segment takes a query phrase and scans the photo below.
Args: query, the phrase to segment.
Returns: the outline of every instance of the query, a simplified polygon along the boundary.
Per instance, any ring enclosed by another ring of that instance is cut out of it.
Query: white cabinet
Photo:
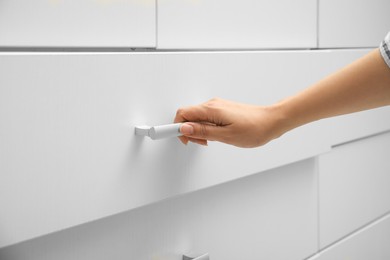
[[[182,254],[197,253],[210,253],[210,259],[236,260],[240,259],[251,260],[263,259],[278,260],[302,260],[315,253],[317,249],[317,183],[316,164],[314,158],[251,176],[175,198],[77,227],[52,234],[6,248],[0,250],[0,259],[11,260],[65,260],[72,259],[95,260],[121,259],[164,260],[182,260]]]
[[[327,249],[316,257],[308,259],[311,260],[342,260],[346,259],[361,260],[386,260],[390,259],[390,215],[376,222],[342,241]]]
[[[2,0],[0,4],[0,47],[76,47],[156,47],[156,5],[154,0],[39,0]]]
[[[319,169],[320,175],[319,179],[320,187],[320,244],[321,248],[325,247],[378,218],[390,211],[390,163],[389,159],[390,149],[390,132],[383,134],[335,147],[332,151],[319,157]]]
[[[327,74],[363,55],[366,51],[356,50],[352,51],[313,52],[309,51],[262,52],[174,53],[75,53],[71,54],[51,53],[28,53],[1,54],[0,59],[0,123],[0,209],[0,223],[5,223],[0,234],[0,247],[18,242],[115,214],[180,194],[200,189],[318,155],[328,150],[331,145],[328,131],[320,124],[311,124],[295,130],[263,147],[255,149],[241,149],[218,143],[212,143],[206,148],[193,145],[183,146],[176,138],[156,141],[134,136],[134,126],[140,124],[157,125],[171,122],[178,107],[198,103],[223,93],[224,98],[256,104],[269,104],[303,89]],[[382,117],[377,122],[381,129],[390,123]],[[365,118],[355,117],[357,125],[366,125]],[[390,114],[390,109],[382,110],[384,117]],[[373,110],[370,118],[375,118],[377,111]]]
[[[283,0],[270,1],[264,0],[243,0],[239,1],[231,0],[158,0],[158,41],[157,48],[162,49],[235,49],[284,48],[309,48],[316,47],[317,33],[317,1],[309,0],[299,0],[295,1]]]
[[[362,47],[378,47],[388,31],[390,31],[390,21],[389,17],[390,1],[386,0],[319,0],[319,48],[339,48]]]

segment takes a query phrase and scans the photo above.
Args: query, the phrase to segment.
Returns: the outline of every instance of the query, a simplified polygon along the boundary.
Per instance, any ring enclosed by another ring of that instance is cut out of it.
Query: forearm
[[[292,129],[319,119],[360,111],[390,104],[390,69],[385,63],[378,49],[376,49],[357,61],[303,91],[276,104],[269,106],[256,106],[238,103],[221,99],[213,99],[199,105],[178,109],[174,122],[189,122],[182,125],[180,130],[183,135],[179,138],[184,144],[189,141],[204,145],[207,145],[208,140],[222,142],[241,147],[254,147],[263,145]]]
[[[382,58],[378,49],[375,50],[346,67],[322,80],[311,87],[297,94],[278,103],[273,106],[281,119],[281,132],[283,133],[292,129],[310,122],[329,117],[356,112],[381,106],[390,105],[390,70]]]

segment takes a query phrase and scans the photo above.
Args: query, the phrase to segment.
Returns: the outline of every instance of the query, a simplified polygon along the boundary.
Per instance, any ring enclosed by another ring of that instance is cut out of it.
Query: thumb
[[[225,131],[224,127],[220,126],[213,125],[200,123],[191,122],[187,122],[182,124],[180,128],[180,132],[185,136],[194,138],[199,139],[201,139],[213,141],[221,141],[224,139],[224,135]]]

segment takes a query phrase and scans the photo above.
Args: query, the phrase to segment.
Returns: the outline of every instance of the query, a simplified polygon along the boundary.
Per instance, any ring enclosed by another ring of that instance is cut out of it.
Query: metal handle
[[[209,254],[207,253],[205,254],[204,254],[200,256],[196,257],[192,257],[184,255],[183,256],[182,260],[209,260],[210,258],[209,259]]]
[[[157,126],[149,127],[151,126],[136,126],[135,129],[135,133],[136,135],[147,136],[154,140],[173,137],[176,137],[181,135],[180,130],[182,123],[178,123],[174,124],[170,124]]]

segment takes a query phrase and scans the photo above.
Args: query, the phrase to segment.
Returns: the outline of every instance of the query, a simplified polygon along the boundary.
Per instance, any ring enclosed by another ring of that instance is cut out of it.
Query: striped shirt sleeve
[[[380,45],[380,49],[379,47],[382,56],[387,65],[390,67],[390,31]]]

